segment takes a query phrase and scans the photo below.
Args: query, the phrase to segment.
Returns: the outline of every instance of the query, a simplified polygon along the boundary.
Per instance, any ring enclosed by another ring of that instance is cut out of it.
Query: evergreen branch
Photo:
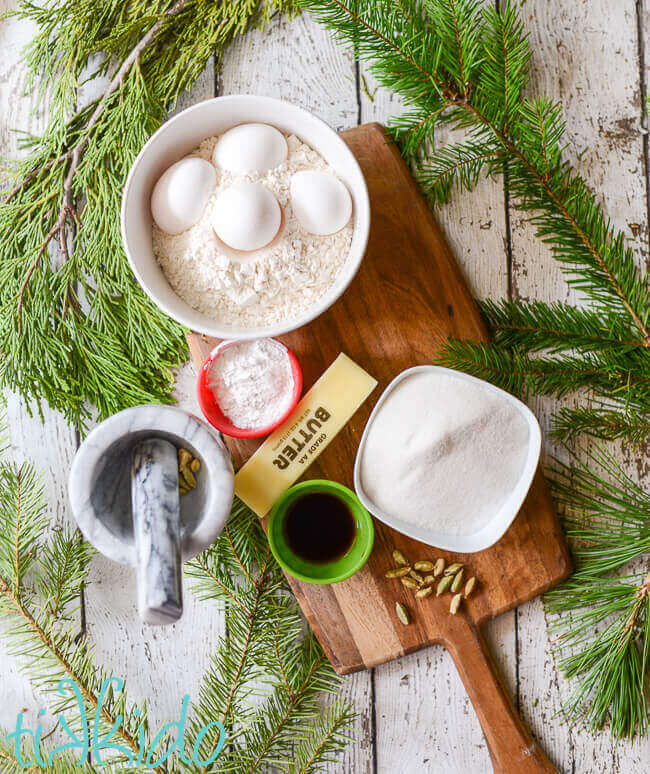
[[[492,171],[500,157],[498,150],[488,143],[471,141],[448,145],[440,149],[431,160],[421,163],[417,168],[417,177],[421,187],[433,203],[439,205],[448,201],[454,186],[459,190],[470,190],[474,188],[487,166]]]
[[[10,641],[10,653],[20,655],[26,671],[38,670],[33,677],[34,685],[56,695],[60,678],[69,678],[79,687],[89,711],[97,712],[108,728],[114,724],[118,713],[113,711],[121,702],[107,701],[99,708],[99,695],[104,677],[104,670],[96,669],[92,655],[82,638],[63,626],[70,614],[70,605],[77,600],[88,573],[91,550],[81,545],[77,536],[63,532],[56,533],[48,542],[41,539],[47,523],[42,487],[33,468],[27,464],[17,467],[3,463],[0,467],[0,591],[0,616],[8,621],[6,635]],[[125,720],[117,732],[136,755],[139,748],[136,734],[129,730],[134,717],[128,712],[123,712]],[[58,692],[56,708],[61,711],[75,704],[72,698]],[[24,580],[28,573],[33,577],[33,587],[26,586]]]
[[[551,630],[559,634],[556,644],[562,670],[575,681],[575,687],[564,708],[570,720],[587,724],[591,729],[599,729],[609,716],[613,735],[631,737],[637,732],[644,733],[647,726],[646,685],[650,636],[650,574],[616,577],[628,562],[647,555],[650,550],[650,495],[628,476],[611,456],[603,452],[585,454],[588,464],[575,460],[571,466],[556,461],[552,483],[567,534],[572,540],[576,572],[569,580],[546,594],[546,606],[554,618]]]
[[[212,770],[239,774],[279,767],[285,770],[294,758],[297,746],[310,729],[323,723],[318,697],[322,693],[335,691],[340,682],[313,636],[302,636],[303,624],[295,599],[289,593],[285,579],[270,553],[257,517],[238,500],[227,529],[209,550],[190,563],[187,572],[193,580],[193,589],[204,599],[213,598],[225,603],[228,642],[220,645],[213,657],[212,664],[202,683],[197,704],[193,709],[192,727],[195,731],[211,719],[222,718],[229,731],[227,748],[222,751]],[[324,740],[322,752],[314,762],[334,754],[343,737],[332,731],[331,740]],[[271,681],[271,693],[253,706],[248,701],[256,685]],[[215,749],[216,740],[204,744],[200,756],[205,759]],[[348,708],[339,725],[341,731],[348,726],[352,711]],[[231,595],[235,595],[240,604],[234,602]]]
[[[228,527],[214,545],[189,565],[188,572],[201,598],[226,600],[226,637],[220,642],[187,725],[196,738],[203,726],[220,719],[229,731],[229,747],[220,753],[210,771],[261,771],[280,759],[286,767],[293,761],[293,752],[311,733],[317,746],[310,771],[316,771],[320,761],[329,760],[342,748],[352,716],[349,706],[323,715],[318,701],[322,692],[334,692],[340,683],[312,634],[304,638],[304,625],[295,599],[288,592],[287,582],[271,554],[257,516],[236,500]],[[35,686],[52,697],[54,714],[76,709],[75,696],[61,693],[58,681],[64,676],[79,687],[89,716],[99,714],[102,734],[116,725],[116,734],[129,753],[120,754],[109,764],[127,772],[139,770],[128,762],[139,757],[141,736],[147,746],[149,734],[146,706],[128,707],[126,692],[109,692],[99,705],[99,696],[108,672],[96,665],[88,641],[73,629],[80,590],[86,583],[92,551],[74,534],[62,530],[43,540],[47,520],[41,488],[32,467],[0,466],[0,615],[9,625],[2,630],[10,644],[10,653],[19,655]],[[11,749],[0,746],[0,772],[19,770]],[[251,706],[248,701],[264,682],[271,685],[271,694],[263,705]],[[77,767],[67,756],[55,761],[48,770],[61,774]],[[202,759],[215,752],[219,738],[202,737]],[[183,770],[176,755],[162,769],[170,774]],[[90,774],[97,769],[89,762],[81,767]],[[31,577],[32,586],[25,586],[25,576]]]
[[[478,302],[490,328],[494,343],[504,348],[521,350],[530,353],[542,350],[548,350],[556,353],[571,350],[600,352],[610,350],[622,351],[639,349],[645,346],[643,340],[634,336],[634,332],[626,320],[617,315],[603,316],[593,309],[573,306],[561,302],[547,303],[535,301],[527,302],[504,300],[500,302],[487,301]]]
[[[4,615],[20,616],[22,623],[14,624],[10,632],[15,641],[14,654],[30,657],[30,665],[40,662],[40,668],[49,670],[44,678],[38,678],[37,682],[41,688],[50,683],[59,675],[69,678],[78,686],[90,711],[99,713],[108,728],[112,728],[116,724],[116,717],[105,703],[99,708],[98,694],[103,678],[98,683],[91,656],[83,653],[78,643],[78,638],[63,632],[55,633],[52,629],[52,623],[42,624],[36,613],[31,610],[20,594],[13,592],[5,580],[0,577],[0,596],[3,600],[0,612]],[[119,725],[116,732],[137,757],[139,745],[136,735],[129,732],[125,723]]]
[[[243,737],[238,742],[240,750],[257,750],[248,761],[240,751],[237,755],[237,771],[243,774],[254,774],[263,766],[284,766],[291,761],[296,752],[296,736],[298,732],[311,728],[313,721],[322,721],[316,698],[326,685],[328,690],[333,690],[338,684],[337,678],[319,647],[309,638],[302,645],[303,656],[297,669],[292,669],[293,687],[279,685],[274,693],[259,709]],[[315,647],[319,652],[315,658],[311,651]]]
[[[574,560],[579,573],[588,576],[598,576],[619,570],[624,564],[650,551],[650,494],[628,476],[611,455],[603,451],[584,452],[585,462],[575,458],[572,465],[566,465],[557,460],[551,470],[552,491],[562,515],[567,536],[572,539]]]
[[[34,772],[38,774],[42,774],[44,768],[38,765],[34,759],[27,765],[22,765],[29,756],[21,753],[22,763],[17,759],[12,748],[0,740],[0,774],[23,774],[27,772]],[[47,767],[48,774],[69,774],[73,771],[83,774],[98,774],[99,770],[86,761],[78,761],[69,755],[62,753],[60,757],[55,758]],[[6,739],[6,734],[2,733],[2,740]]]
[[[650,636],[650,576],[638,585],[621,583],[623,594],[614,604],[603,598],[602,580],[591,594],[583,584],[583,605],[597,606],[600,620],[608,622],[604,629],[587,642],[578,637],[570,638],[565,631],[558,651],[563,654],[573,643],[578,651],[561,657],[560,666],[569,678],[576,678],[576,687],[563,708],[570,720],[588,725],[592,730],[600,730],[609,717],[612,734],[617,737],[633,737],[637,732],[645,733],[647,726],[647,706],[645,691],[648,661],[647,646]],[[617,616],[617,608],[623,608]]]
[[[436,360],[437,364],[464,371],[485,380],[490,381],[507,390],[519,395],[536,394],[562,396],[568,392],[586,387],[597,395],[617,400],[622,404],[643,409],[650,399],[650,372],[634,368],[634,363],[614,352],[607,358],[589,352],[579,355],[559,355],[555,357],[531,357],[516,350],[503,350],[498,345],[455,340],[451,340]]]
[[[628,441],[637,447],[641,447],[650,437],[650,414],[631,411],[624,407],[620,409],[603,407],[601,403],[597,408],[588,406],[576,408],[561,408],[553,415],[553,435],[563,441],[567,441],[580,434],[585,433],[602,440],[611,441],[622,439]]]
[[[38,31],[24,54],[29,71],[28,88],[48,96],[50,121],[42,137],[25,137],[21,145],[28,155],[10,164],[3,181],[10,193],[0,205],[0,235],[4,247],[0,261],[0,385],[20,392],[28,404],[41,412],[45,404],[63,413],[70,422],[83,425],[93,405],[100,420],[131,404],[170,402],[174,370],[184,361],[187,351],[183,328],[167,318],[134,282],[122,249],[119,221],[120,197],[128,171],[138,152],[185,89],[190,87],[214,55],[217,64],[225,45],[254,24],[263,24],[272,10],[288,8],[286,0],[234,0],[230,3],[206,3],[201,0],[141,0],[127,5],[106,0],[85,0],[41,6],[22,0],[13,15],[37,24]],[[101,95],[80,110],[75,107],[79,85],[101,77],[108,81]]]
[[[492,122],[506,132],[519,113],[522,103],[522,95],[529,79],[529,68],[531,54],[527,37],[524,32],[523,24],[515,8],[508,3],[500,10],[495,6],[488,6],[483,9],[484,26],[481,31],[484,55],[483,66],[476,87],[476,99],[482,114],[489,116]]]
[[[497,144],[509,158],[511,193],[522,207],[531,211],[529,218],[540,237],[550,244],[555,256],[571,274],[571,282],[595,300],[623,312],[639,331],[645,348],[650,348],[650,330],[647,322],[650,311],[650,288],[647,280],[638,276],[631,251],[626,248],[623,233],[615,233],[590,190],[560,157],[559,143],[564,129],[559,119],[559,108],[546,99],[523,103],[509,122],[494,117],[506,115],[503,105],[513,103],[504,86],[513,70],[519,67],[519,82],[523,85],[530,51],[512,4],[506,3],[500,12],[488,11],[480,23],[473,14],[473,0],[459,0],[457,6],[467,13],[466,36],[477,35],[484,45],[482,59],[477,57],[474,77],[480,84],[498,83],[479,99],[476,89],[459,90],[458,72],[445,70],[444,64],[458,49],[458,40],[449,23],[440,23],[448,15],[448,4],[442,0],[426,3],[429,16],[433,8],[437,24],[428,24],[420,18],[408,37],[402,19],[396,19],[397,2],[362,0],[298,0],[299,6],[311,11],[317,18],[350,44],[360,41],[359,56],[372,60],[374,74],[383,85],[400,93],[408,106],[415,108],[422,122],[427,114],[441,116],[441,101],[446,108],[447,120]],[[496,26],[509,29],[510,60],[503,60],[504,33],[490,34]],[[428,41],[427,52],[410,44],[413,39]],[[502,77],[498,82],[493,78],[499,67]],[[412,10],[409,18],[418,19],[417,12]]]
[[[301,740],[296,751],[294,759],[288,770],[289,774],[306,774],[310,772],[323,771],[328,763],[334,762],[349,740],[346,731],[353,719],[352,712],[350,706],[340,702],[335,702],[328,710],[326,715],[312,728],[306,738]]]
[[[109,104],[109,99],[123,84],[132,67],[137,63],[142,53],[152,42],[166,21],[176,16],[190,0],[177,0],[161,19],[154,23],[133,48],[117,71],[101,97],[97,102],[93,111],[85,124],[83,133],[75,145],[59,157],[48,162],[48,166],[62,162],[69,163],[66,176],[64,180],[59,212],[54,225],[47,234],[26,274],[20,289],[16,313],[18,318],[19,331],[22,332],[21,318],[24,294],[32,275],[55,234],[59,234],[59,245],[64,254],[64,260],[69,259],[66,221],[70,216],[79,224],[79,219],[73,207],[73,183],[83,154],[88,144],[93,129]],[[7,197],[7,201],[13,197],[28,180],[18,184]]]

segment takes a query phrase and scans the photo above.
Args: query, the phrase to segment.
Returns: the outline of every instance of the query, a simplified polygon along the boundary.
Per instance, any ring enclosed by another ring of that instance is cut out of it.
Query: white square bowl
[[[357,495],[367,510],[390,527],[419,541],[442,549],[462,553],[473,553],[489,547],[503,536],[515,518],[528,492],[538,465],[541,449],[541,432],[537,419],[524,403],[503,390],[485,381],[458,371],[437,366],[418,366],[403,371],[390,383],[380,397],[365,427],[357,453],[354,471],[354,484]],[[360,464],[370,427],[386,399],[404,378],[419,372],[432,372],[444,374],[480,386],[510,403],[526,421],[529,431],[529,441],[522,473],[517,483],[500,508],[482,529],[469,535],[452,535],[417,526],[401,520],[385,512],[374,503],[364,490],[361,481]]]

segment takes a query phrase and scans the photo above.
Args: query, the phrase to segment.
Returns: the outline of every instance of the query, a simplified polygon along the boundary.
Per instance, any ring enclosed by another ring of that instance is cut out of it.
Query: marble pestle
[[[139,612],[143,622],[154,625],[171,624],[182,616],[181,543],[181,519],[178,480],[177,448],[168,441],[161,438],[151,438],[137,443],[132,449],[131,490],[133,525],[137,563],[137,595]]]

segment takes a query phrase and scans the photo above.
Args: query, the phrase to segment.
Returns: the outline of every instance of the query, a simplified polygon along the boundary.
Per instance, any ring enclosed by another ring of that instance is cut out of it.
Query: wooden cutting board
[[[329,587],[304,584],[289,577],[293,592],[337,672],[345,674],[377,665],[437,642],[444,645],[451,653],[481,721],[496,771],[524,773],[556,771],[523,727],[502,686],[481,633],[482,623],[544,592],[570,574],[570,562],[562,531],[542,473],[538,472],[525,503],[511,527],[497,544],[477,554],[462,555],[436,550],[396,532],[375,519],[376,542],[368,564],[352,578]],[[432,362],[449,336],[485,341],[487,331],[448,245],[408,169],[379,124],[368,124],[341,133],[361,165],[368,186],[371,206],[371,231],[366,256],[356,277],[342,298],[312,324],[281,337],[300,360],[307,390],[342,350],[378,380],[379,386],[307,472],[306,477],[331,479],[353,487],[353,464],[361,434],[374,404],[390,381],[405,368]],[[440,556],[465,563],[481,583],[456,617],[448,614],[450,595],[419,600],[398,581],[384,579],[384,573],[395,564],[391,554],[398,547],[411,561]],[[192,333],[188,338],[194,360],[199,366],[217,341]],[[261,442],[227,439],[237,465],[246,461]],[[395,615],[395,601],[401,601],[412,611],[413,623],[404,627]]]

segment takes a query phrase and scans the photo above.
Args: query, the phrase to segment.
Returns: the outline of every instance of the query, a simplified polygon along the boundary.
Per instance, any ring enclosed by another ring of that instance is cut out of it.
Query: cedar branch
[[[89,141],[91,131],[99,121],[111,97],[123,84],[132,67],[138,62],[141,55],[154,39],[160,30],[169,20],[177,15],[191,0],[179,0],[153,24],[133,48],[111,80],[88,120],[78,142],[62,156],[51,163],[63,160],[70,163],[63,184],[62,198],[58,216],[54,225],[48,233],[28,271],[20,289],[17,310],[19,329],[21,328],[21,315],[25,291],[36,268],[54,236],[58,234],[65,262],[68,258],[66,220],[71,214],[78,224],[79,220],[74,214],[73,199],[73,187],[75,175]],[[10,193],[7,202],[25,184],[26,179]],[[35,170],[30,175],[35,175]]]

